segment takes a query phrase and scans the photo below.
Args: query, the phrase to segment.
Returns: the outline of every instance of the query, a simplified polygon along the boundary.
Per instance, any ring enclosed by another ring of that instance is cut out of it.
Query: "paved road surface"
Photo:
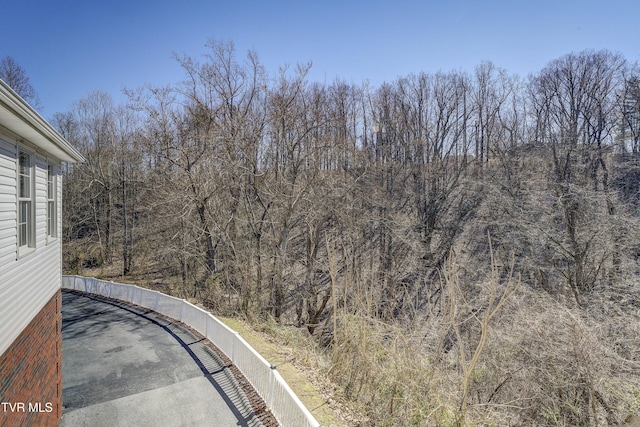
[[[63,369],[63,416],[60,427],[89,426],[94,427],[141,426],[217,426],[261,426],[230,372],[218,358],[195,337],[182,328],[148,310],[92,295],[65,291],[62,299]]]

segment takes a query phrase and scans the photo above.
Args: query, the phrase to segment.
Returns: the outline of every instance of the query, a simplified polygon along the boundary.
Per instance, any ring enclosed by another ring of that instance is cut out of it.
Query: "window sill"
[[[17,258],[18,260],[23,258],[35,252],[37,248],[33,247],[20,247],[19,249],[18,247]]]

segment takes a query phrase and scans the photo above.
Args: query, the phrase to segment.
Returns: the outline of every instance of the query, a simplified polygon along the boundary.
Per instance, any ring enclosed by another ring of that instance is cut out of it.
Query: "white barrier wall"
[[[232,363],[239,369],[263,399],[282,427],[320,427],[319,424],[286,383],[274,366],[270,364],[258,353],[235,331],[231,329],[212,315],[188,302],[159,292],[132,285],[128,285],[79,276],[62,276],[62,288],[97,294],[135,304],[152,310],[174,319],[178,320],[194,329],[207,338],[231,359]]]

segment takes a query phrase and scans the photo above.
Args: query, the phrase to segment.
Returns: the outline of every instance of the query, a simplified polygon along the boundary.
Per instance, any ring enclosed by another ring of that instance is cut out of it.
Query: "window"
[[[32,155],[26,152],[20,151],[19,156],[18,173],[19,177],[18,184],[18,243],[19,249],[35,247],[34,201]]]
[[[53,238],[57,237],[57,219],[56,215],[57,211],[56,206],[56,177],[53,166],[50,164],[48,165],[47,192],[47,236]]]

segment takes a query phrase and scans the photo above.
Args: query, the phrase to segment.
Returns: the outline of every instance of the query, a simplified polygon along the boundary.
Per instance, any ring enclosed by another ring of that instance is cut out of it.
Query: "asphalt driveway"
[[[89,294],[65,291],[62,298],[63,374],[63,416],[60,427],[85,426],[98,427],[133,426],[262,426],[230,371],[218,357],[197,338],[182,327],[148,310]]]

